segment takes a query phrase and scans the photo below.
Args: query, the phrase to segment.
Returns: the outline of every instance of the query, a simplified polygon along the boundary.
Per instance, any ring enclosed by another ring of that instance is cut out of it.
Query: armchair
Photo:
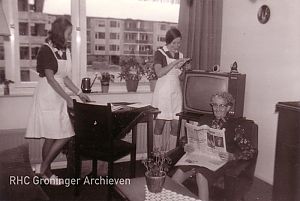
[[[243,200],[245,195],[250,189],[253,182],[257,158],[257,153],[252,159],[245,161],[242,160],[229,162],[215,172],[218,175],[220,175],[216,183],[210,186],[210,200],[217,201],[236,201]],[[246,138],[250,140],[254,148],[258,148],[258,126],[251,120],[242,119],[239,123],[245,130]],[[179,140],[179,146],[172,150],[167,153],[172,160],[172,165],[175,165],[178,160],[184,155],[184,151],[183,147],[186,142],[185,136]],[[193,186],[197,186],[196,182],[194,178],[190,178],[185,182]],[[168,175],[173,175],[175,168],[172,168]],[[198,193],[194,191],[198,188],[189,189],[196,194]]]

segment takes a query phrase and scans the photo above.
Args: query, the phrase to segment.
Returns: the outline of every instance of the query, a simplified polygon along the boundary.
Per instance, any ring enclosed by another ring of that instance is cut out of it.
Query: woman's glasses
[[[215,103],[212,103],[210,104],[213,109],[217,109],[217,108],[221,110],[225,110],[228,105],[221,104],[219,105]]]

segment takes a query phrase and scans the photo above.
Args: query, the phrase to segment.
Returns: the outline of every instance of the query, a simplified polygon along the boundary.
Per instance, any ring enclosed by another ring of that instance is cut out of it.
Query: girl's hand
[[[85,94],[83,93],[81,93],[77,96],[81,99],[82,102],[87,103],[85,102],[90,102],[91,101],[89,97],[90,96],[88,96]]]
[[[194,152],[194,147],[190,144],[186,144],[184,147],[184,151],[188,153]]]
[[[70,97],[67,101],[67,107],[73,109],[74,106],[73,101]]]
[[[220,156],[221,160],[226,161],[230,161],[235,160],[235,157],[233,153],[224,152],[220,152],[219,154],[219,158]]]
[[[182,59],[178,59],[172,62],[171,63],[172,67],[175,68],[179,68],[183,65],[184,61],[184,58],[180,58]]]
[[[191,59],[188,58],[182,58],[177,60],[178,62],[175,68],[178,68],[179,69],[183,67],[185,65],[183,64],[187,64],[185,63]]]

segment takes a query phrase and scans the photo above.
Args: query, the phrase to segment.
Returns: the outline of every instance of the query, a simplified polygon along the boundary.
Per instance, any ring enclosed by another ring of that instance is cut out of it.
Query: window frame
[[[19,23],[27,23],[27,35],[25,36],[31,37],[31,32],[29,24],[27,22],[19,21],[19,12],[28,12],[30,11],[19,11],[18,0],[2,0],[2,6],[6,17],[8,22],[11,35],[10,35],[8,40],[4,41],[4,70],[6,79],[13,80],[15,83],[11,85],[11,90],[13,94],[21,94],[25,92],[32,93],[38,82],[34,81],[22,82],[21,79],[21,67],[20,48],[22,45],[20,42],[20,37],[24,36],[19,34]],[[71,21],[73,25],[72,36],[72,74],[71,78],[78,87],[81,80],[80,78],[86,75],[86,48],[87,44],[81,41],[86,41],[86,32],[88,28],[86,26],[86,11],[85,13],[86,2],[81,0],[72,0],[70,5],[71,9]],[[31,55],[31,48],[29,48],[29,58]]]

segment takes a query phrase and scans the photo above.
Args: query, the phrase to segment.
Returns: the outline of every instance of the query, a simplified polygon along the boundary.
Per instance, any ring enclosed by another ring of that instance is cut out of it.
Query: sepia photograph
[[[119,201],[123,200],[138,201],[170,200],[233,201],[241,200],[248,201],[300,201],[299,137],[300,87],[300,0],[267,1],[263,0],[61,0],[0,0],[0,201],[74,201]],[[195,137],[206,144],[192,142],[188,137],[189,127],[193,129]],[[179,162],[188,156],[202,159],[196,164]],[[204,151],[216,149],[215,158],[203,157]],[[199,128],[205,128],[209,131],[201,137]],[[212,131],[223,135],[211,135]]]

